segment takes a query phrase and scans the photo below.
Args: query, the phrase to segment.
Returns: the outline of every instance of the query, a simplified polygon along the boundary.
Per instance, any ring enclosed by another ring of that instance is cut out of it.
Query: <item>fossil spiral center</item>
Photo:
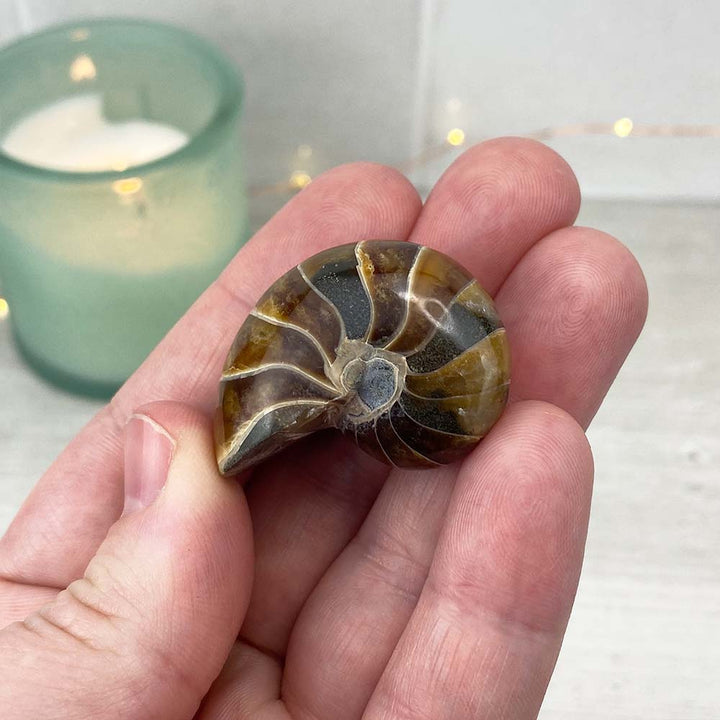
[[[371,411],[386,406],[393,398],[397,385],[397,367],[383,358],[373,358],[368,361],[358,358],[347,365],[343,373],[343,381],[346,387],[355,391],[360,399]]]
[[[358,424],[372,420],[387,410],[397,399],[402,391],[407,369],[405,358],[397,353],[374,347],[362,341],[354,340],[345,340],[339,349],[337,359],[333,366],[333,374],[337,378],[336,383],[345,392],[347,400],[344,415],[352,424]]]

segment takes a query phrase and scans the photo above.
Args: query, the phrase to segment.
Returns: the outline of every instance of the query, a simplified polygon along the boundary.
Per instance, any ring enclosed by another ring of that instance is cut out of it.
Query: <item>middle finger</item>
[[[411,234],[411,240],[445,252],[465,265],[492,293],[524,253],[546,234],[573,221],[579,204],[577,183],[567,164],[553,151],[538,143],[514,139],[487,142],[468,151],[451,166],[431,194]],[[328,454],[321,451],[304,454],[298,483],[298,463],[293,455],[271,464],[269,471],[258,473],[248,498],[256,527],[255,536],[258,574],[242,637],[251,643],[282,656],[295,618],[318,580],[356,532],[387,472],[365,461],[354,477],[328,470]]]

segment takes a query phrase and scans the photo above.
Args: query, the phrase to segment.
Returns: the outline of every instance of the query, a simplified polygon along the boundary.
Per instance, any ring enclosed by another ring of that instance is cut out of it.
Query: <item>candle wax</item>
[[[13,126],[2,142],[3,151],[15,159],[30,164],[57,170],[87,172],[125,169],[155,160],[178,150],[188,142],[188,135],[171,125],[138,119],[116,123],[107,122],[103,114],[103,103],[101,94],[87,94],[66,98],[46,106],[25,117]]]

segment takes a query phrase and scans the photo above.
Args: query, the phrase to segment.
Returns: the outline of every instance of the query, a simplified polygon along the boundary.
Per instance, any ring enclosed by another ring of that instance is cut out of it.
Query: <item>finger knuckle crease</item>
[[[459,622],[466,622],[468,618],[474,617],[480,621],[496,628],[505,636],[521,635],[527,639],[536,639],[543,643],[554,635],[554,628],[547,627],[542,623],[533,621],[527,612],[522,611],[526,603],[526,597],[515,599],[509,597],[489,599],[487,582],[481,577],[477,577],[468,572],[461,572],[454,577],[444,578],[442,582],[431,576],[426,584],[426,591],[434,597],[434,601],[446,615],[457,618]]]
[[[357,538],[355,542],[365,566],[365,571],[384,584],[403,596],[412,604],[416,604],[423,585],[427,576],[428,564],[418,557],[411,547],[393,534],[388,532],[378,531],[370,538]]]

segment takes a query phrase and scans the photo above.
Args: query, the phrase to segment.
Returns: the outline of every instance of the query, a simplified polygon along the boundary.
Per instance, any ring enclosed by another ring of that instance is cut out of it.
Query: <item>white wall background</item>
[[[360,158],[400,164],[423,144],[439,142],[450,127],[462,126],[471,142],[486,136],[528,133],[547,126],[588,121],[610,122],[627,115],[637,123],[720,123],[720,52],[716,34],[720,23],[720,4],[715,0],[686,0],[681,3],[659,0],[606,0],[602,3],[579,3],[574,0],[368,0],[324,0],[255,2],[248,0],[59,0],[0,0],[0,42],[60,21],[99,15],[130,15],[160,19],[189,27],[220,44],[243,70],[247,85],[246,125],[251,183],[275,182],[300,167],[312,174],[337,163]],[[556,140],[551,142],[575,167],[587,196],[720,199],[720,139],[665,139],[593,137]],[[418,185],[428,186],[450,159],[446,158],[413,175]],[[304,144],[314,148],[311,159],[299,160],[295,149]]]
[[[431,46],[433,72],[428,105],[427,136],[436,135],[449,125],[460,124],[473,136],[523,133],[565,123],[610,122],[628,116],[638,123],[720,123],[720,4],[715,0],[687,0],[681,3],[656,0],[581,2],[574,0],[505,0],[501,3],[467,0],[436,0],[433,42]],[[590,137],[558,140],[551,143],[572,163],[587,193],[596,196],[659,196],[720,198],[720,138],[696,139]],[[454,97],[461,102],[459,110],[448,111]]]

